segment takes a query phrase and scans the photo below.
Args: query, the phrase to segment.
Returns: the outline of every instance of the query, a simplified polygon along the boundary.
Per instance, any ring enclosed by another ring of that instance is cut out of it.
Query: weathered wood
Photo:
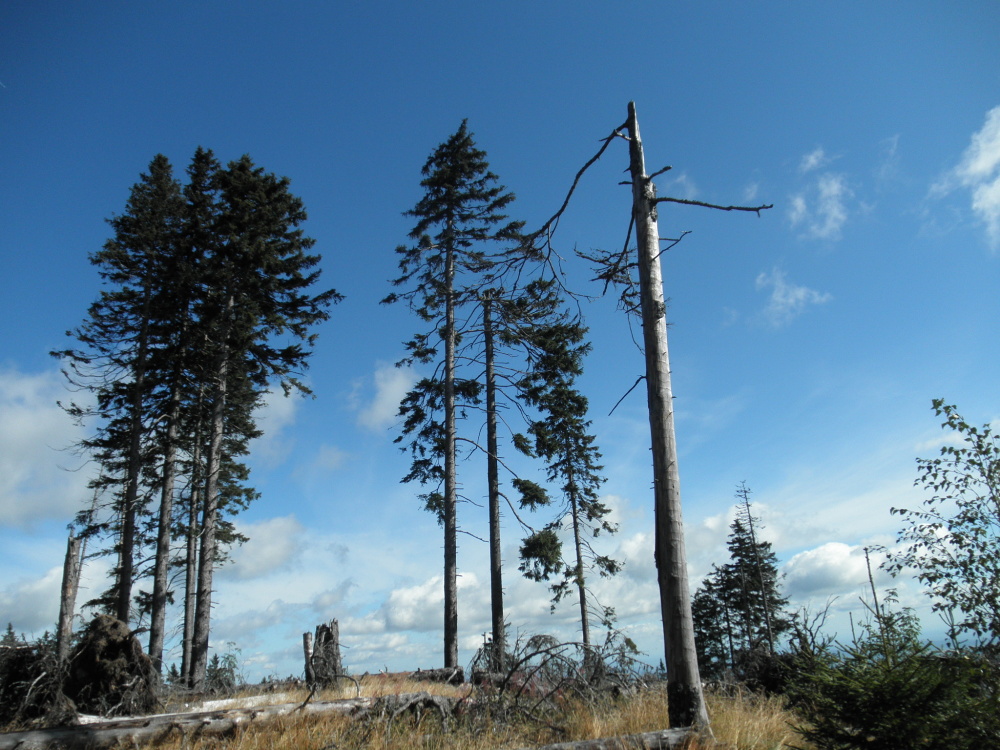
[[[629,102],[626,128],[629,132],[630,159],[633,199],[633,217],[636,234],[648,406],[654,475],[655,535],[654,551],[660,593],[668,683],[668,710],[671,726],[708,725],[709,720],[701,688],[694,637],[682,516],[670,366],[667,342],[666,304],[664,298],[655,186],[646,169],[634,102]]]
[[[86,725],[0,734],[0,750],[38,750],[56,748],[63,750],[100,750],[122,744],[136,744],[162,741],[176,734],[186,738],[225,734],[239,727],[264,724],[284,716],[297,715],[349,714],[357,710],[369,708],[376,699],[367,697],[343,700],[302,703],[288,703],[271,706],[157,715],[100,722]]]
[[[322,624],[316,627],[312,653],[310,659],[313,675],[310,686],[337,687],[338,681],[343,675],[339,638],[339,622],[334,618],[329,624]]]
[[[419,670],[411,674],[412,679],[456,685],[460,685],[464,683],[464,669],[461,667],[447,667],[439,669]]]
[[[524,748],[521,750],[673,750],[685,747],[687,742],[699,735],[690,728],[678,728],[646,733],[635,734],[614,738],[607,738],[558,743],[530,748]]]
[[[72,632],[72,625],[80,577],[80,538],[70,531],[64,564],[57,635],[57,657],[60,665],[64,665],[68,657]]]
[[[315,673],[312,662],[313,654],[313,634],[306,631],[303,635],[303,645],[305,669],[305,679],[307,684],[311,686],[315,684]]]

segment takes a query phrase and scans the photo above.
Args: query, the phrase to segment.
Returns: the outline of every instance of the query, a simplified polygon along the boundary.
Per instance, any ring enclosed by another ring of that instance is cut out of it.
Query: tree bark
[[[582,640],[586,657],[590,657],[590,640],[589,617],[586,594],[586,586],[584,574],[584,566],[578,502],[574,488],[570,495],[570,500],[576,561],[575,576],[578,590],[581,621]],[[572,474],[570,474],[569,483],[572,487]]]
[[[444,520],[444,668],[458,667],[458,609],[457,586],[457,504],[455,374],[456,340],[454,287],[455,267],[454,250],[450,246],[446,252],[446,268],[445,394]]]
[[[57,657],[60,665],[64,665],[68,659],[76,599],[78,591],[81,568],[80,549],[81,541],[71,530],[68,540],[62,581],[57,638]]]
[[[145,283],[137,356],[133,369],[135,381],[132,386],[126,485],[122,508],[121,533],[115,609],[117,618],[126,624],[130,623],[132,587],[134,572],[134,554],[138,492],[142,463],[141,451],[143,390],[145,383],[145,378],[151,298],[150,280],[146,278]]]
[[[500,515],[500,491],[499,484],[496,385],[494,358],[494,338],[491,309],[492,299],[488,294],[483,301],[487,426],[487,456],[489,511],[491,592],[492,648],[490,663],[490,671],[503,671],[505,650],[504,605],[503,598]]]
[[[204,508],[201,525],[201,539],[192,651],[191,687],[198,690],[202,687],[205,679],[208,660],[213,581],[217,543],[216,538],[219,497],[219,478],[221,470],[223,440],[224,436],[229,352],[228,344],[224,343],[217,362],[207,463]],[[227,316],[231,313],[234,302],[230,296],[227,306]],[[224,342],[228,337],[228,329],[223,336]]]
[[[339,641],[339,622],[334,618],[329,624],[321,624],[316,627],[314,643],[310,644],[312,652],[309,658],[313,675],[310,687],[316,686],[325,687],[337,687],[340,678],[344,676]]]
[[[709,725],[698,669],[686,561],[667,338],[666,309],[663,293],[655,186],[646,173],[634,102],[629,102],[627,126],[630,136],[630,166],[633,196],[633,214],[637,241],[647,392],[653,459],[655,510],[655,556],[660,594],[668,684],[668,709],[671,727]]]
[[[158,524],[156,552],[154,563],[154,581],[151,605],[150,628],[148,653],[157,673],[161,674],[168,590],[168,582],[173,515],[173,501],[176,471],[176,445],[179,433],[180,395],[179,373],[175,372],[171,395],[167,429]]]
[[[304,670],[306,684],[311,686],[315,684],[316,677],[312,661],[314,649],[313,646],[313,634],[306,631],[303,635],[303,648],[305,665]]]
[[[190,481],[190,493],[186,542],[184,617],[182,643],[182,665],[181,674],[183,684],[191,686],[194,627],[197,593],[198,544],[200,537],[198,519],[201,502],[201,471],[203,428],[202,410],[204,401],[204,388],[200,387],[198,395],[197,404],[197,422],[192,453],[192,467]]]

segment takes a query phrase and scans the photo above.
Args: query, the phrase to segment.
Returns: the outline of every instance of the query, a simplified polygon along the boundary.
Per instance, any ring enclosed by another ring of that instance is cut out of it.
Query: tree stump
[[[314,638],[310,633],[303,633],[306,682],[312,688],[338,687],[340,678],[344,675],[339,642],[339,622],[334,618],[329,624],[321,624],[316,627]]]

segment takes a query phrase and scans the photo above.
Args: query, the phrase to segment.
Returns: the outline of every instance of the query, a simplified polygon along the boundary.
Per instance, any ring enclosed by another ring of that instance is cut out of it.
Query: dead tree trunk
[[[634,102],[629,102],[627,127],[630,138],[630,166],[633,196],[633,216],[636,233],[646,369],[646,379],[654,475],[655,521],[655,554],[660,594],[668,684],[669,725],[676,727],[697,725],[708,726],[709,721],[698,671],[685,551],[667,338],[666,309],[663,292],[655,186],[646,172]]]
[[[80,546],[82,541],[70,530],[64,564],[57,637],[57,653],[59,665],[64,665],[69,655],[69,647],[72,634],[72,625],[75,609],[75,603],[78,591],[81,565]]]
[[[304,668],[306,684],[312,687],[315,683],[315,673],[312,661],[314,649],[313,646],[313,634],[307,631],[303,635]]]
[[[339,635],[339,622],[334,618],[329,624],[321,624],[316,627],[314,640],[309,633],[303,634],[303,641],[306,660],[306,680],[310,687],[337,687],[340,679],[344,674],[340,650]]]

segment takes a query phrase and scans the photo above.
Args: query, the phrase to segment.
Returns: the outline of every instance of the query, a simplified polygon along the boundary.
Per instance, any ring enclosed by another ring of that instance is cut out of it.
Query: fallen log
[[[464,683],[464,669],[461,667],[454,667],[450,668],[440,668],[423,670],[419,669],[410,675],[412,679],[420,681],[425,681],[442,683],[454,685],[460,685]]]
[[[686,747],[691,740],[699,736],[697,730],[687,727],[635,734],[618,737],[565,742],[529,748],[522,748],[522,750],[679,750]]]
[[[226,734],[240,727],[268,723],[281,717],[295,714],[299,715],[348,714],[356,710],[368,708],[377,699],[366,697],[333,701],[299,702],[274,705],[209,711],[153,715],[142,717],[116,719],[78,726],[68,726],[0,734],[0,750],[41,750],[51,748],[63,750],[97,750],[114,747],[119,743],[136,744],[163,741],[175,733],[184,738]]]

